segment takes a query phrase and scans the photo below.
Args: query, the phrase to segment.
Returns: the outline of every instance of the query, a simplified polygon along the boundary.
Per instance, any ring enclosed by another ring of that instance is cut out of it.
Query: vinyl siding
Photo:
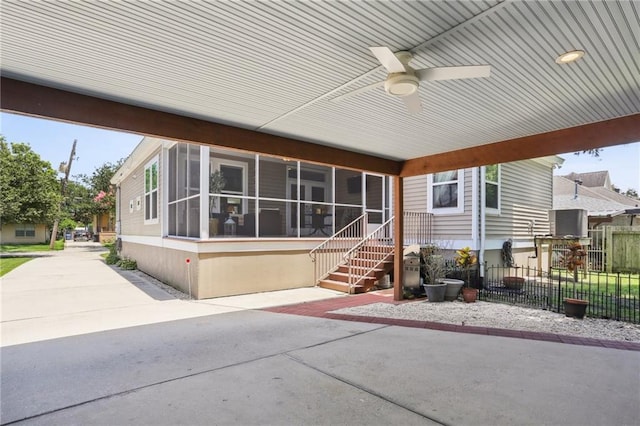
[[[543,235],[549,233],[548,211],[552,208],[553,179],[551,166],[534,160],[523,161],[501,164],[500,177],[500,214],[487,213],[486,218],[486,249],[499,248],[506,239],[523,240],[528,244],[533,241],[533,235]],[[478,202],[480,202],[480,187],[477,182],[473,182],[473,170],[469,168],[464,170],[464,214],[435,215],[433,224],[434,239],[443,241],[472,240],[473,185],[478,185]],[[404,182],[404,210],[409,211],[427,211],[428,184],[427,175],[406,178]]]
[[[404,178],[403,182],[404,184],[403,188],[404,202],[404,211],[427,212],[427,196],[428,192],[427,183],[427,175],[421,175],[419,176],[415,176]]]
[[[153,236],[157,236],[161,235],[162,229],[164,193],[163,178],[165,171],[163,167],[162,148],[158,148],[135,168],[136,169],[124,179],[120,186],[120,195],[118,212],[120,223],[120,235],[126,235]],[[159,155],[158,179],[159,183],[158,192],[158,224],[144,225],[144,167],[155,155]],[[136,204],[139,196],[141,205],[138,211]],[[132,213],[129,207],[131,200],[134,204]]]
[[[487,214],[486,219],[486,241],[497,240],[501,242],[509,238],[523,240],[532,239],[535,234],[549,234],[549,226],[548,211],[552,208],[553,192],[552,184],[553,178],[550,166],[531,160],[501,164],[501,207],[499,215]]]

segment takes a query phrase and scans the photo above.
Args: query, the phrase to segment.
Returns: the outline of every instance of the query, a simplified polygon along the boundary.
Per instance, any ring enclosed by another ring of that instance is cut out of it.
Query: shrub
[[[109,253],[105,259],[106,264],[111,265],[116,264],[121,260],[119,256],[117,255],[117,251],[115,245],[111,245],[110,247],[109,245]]]
[[[128,258],[124,258],[120,260],[117,264],[121,269],[130,270],[135,270],[137,267],[137,263],[135,260]]]

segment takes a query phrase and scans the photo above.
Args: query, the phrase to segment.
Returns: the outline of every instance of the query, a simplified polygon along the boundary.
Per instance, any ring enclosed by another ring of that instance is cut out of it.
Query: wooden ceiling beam
[[[550,132],[512,139],[474,147],[407,160],[402,169],[401,176],[406,177],[492,164],[504,163],[521,160],[605,147],[640,141],[640,113],[627,116]]]
[[[279,136],[207,121],[108,100],[8,78],[3,76],[0,81],[0,107],[3,111],[142,135],[193,143],[219,146],[298,160],[390,175],[398,175],[402,166],[402,162]]]

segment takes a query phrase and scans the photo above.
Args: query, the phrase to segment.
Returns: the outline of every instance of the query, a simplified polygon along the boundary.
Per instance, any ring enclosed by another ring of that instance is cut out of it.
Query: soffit
[[[2,76],[125,103],[396,160],[422,157],[634,114],[640,111],[640,4],[636,1],[541,1],[357,2],[29,2],[8,0],[1,4]],[[422,83],[420,90],[424,110],[416,116],[407,114],[402,103],[379,89],[336,103],[331,98],[385,78],[385,73],[367,47],[380,45],[414,52],[413,67],[491,64],[492,78]],[[588,54],[577,63],[558,65],[553,61],[560,52],[582,48]]]

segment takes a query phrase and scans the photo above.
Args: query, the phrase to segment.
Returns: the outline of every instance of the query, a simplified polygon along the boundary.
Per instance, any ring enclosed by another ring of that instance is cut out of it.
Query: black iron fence
[[[585,274],[580,270],[577,275],[564,269],[552,269],[550,274],[530,267],[517,267],[485,266],[485,274],[480,286],[479,300],[512,304],[564,313],[564,298],[584,299],[589,302],[586,313],[587,317],[610,319],[640,324],[640,275],[628,273],[610,273],[590,271]]]

